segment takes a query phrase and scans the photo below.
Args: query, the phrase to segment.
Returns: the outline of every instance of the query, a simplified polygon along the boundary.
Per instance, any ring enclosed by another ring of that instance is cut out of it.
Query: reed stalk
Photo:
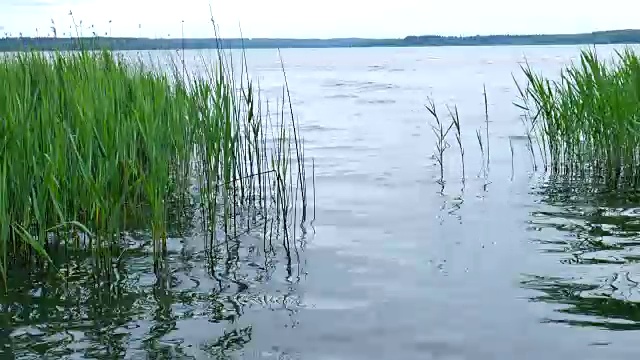
[[[295,188],[289,185],[292,160],[298,164],[297,173],[304,173],[302,142],[293,117],[274,126],[262,109],[259,93],[248,78],[238,85],[224,53],[219,51],[217,60],[206,64],[204,76],[189,73],[174,61],[171,69],[129,59],[106,50],[96,52],[44,53],[27,51],[4,55],[0,60],[0,235],[0,274],[5,281],[13,262],[37,255],[46,258],[49,246],[86,247],[99,259],[111,259],[123,231],[144,229],[150,232],[154,258],[159,262],[166,250],[166,240],[176,217],[185,216],[187,206],[195,204],[200,210],[212,250],[216,231],[221,229],[227,237],[237,236],[239,226],[263,228],[265,238],[269,237],[266,224],[275,217],[286,218],[288,208],[293,206],[291,191],[299,191],[306,207],[306,184]],[[276,182],[270,180],[270,173],[275,173]],[[271,137],[276,126],[278,137]],[[83,236],[68,236],[72,231]]]
[[[640,59],[636,53],[627,47],[621,51],[616,51],[616,56],[609,61],[600,59],[594,49],[582,50],[578,63],[573,63],[562,70],[557,80],[552,80],[535,73],[528,64],[522,66],[528,85],[520,90],[522,103],[517,105],[524,110],[530,122],[531,131],[543,146],[543,156],[548,156],[551,170],[556,173],[585,174],[606,178],[611,184],[638,178],[638,163],[640,156]]]
[[[448,133],[454,125],[453,122],[447,126],[440,118],[437,111],[435,103],[433,100],[429,99],[429,104],[424,106],[433,118],[436,124],[431,124],[431,127],[436,139],[436,148],[434,153],[434,157],[440,169],[440,174],[439,183],[444,186],[444,153],[450,146],[447,140]]]

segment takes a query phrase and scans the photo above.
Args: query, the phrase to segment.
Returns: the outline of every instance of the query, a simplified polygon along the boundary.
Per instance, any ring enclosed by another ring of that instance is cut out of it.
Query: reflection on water
[[[637,265],[640,258],[640,191],[634,185],[604,186],[601,179],[586,179],[577,176],[571,177],[553,176],[534,192],[541,197],[542,210],[533,211],[529,229],[539,234],[533,239],[540,244],[544,253],[555,255],[560,263],[568,267],[568,276],[541,275],[531,276],[522,281],[522,287],[542,292],[530,299],[534,301],[563,305],[555,311],[572,316],[544,319],[545,322],[561,323],[577,326],[590,326],[612,330],[640,330],[640,273]]]
[[[54,252],[53,258],[58,271],[50,267],[48,271],[16,273],[8,283],[8,292],[0,297],[0,358],[29,358],[39,356],[58,358],[66,356],[101,359],[122,358],[207,358],[225,359],[241,351],[252,339],[252,326],[241,321],[242,314],[255,308],[289,312],[295,327],[295,314],[300,306],[295,287],[304,270],[298,261],[290,265],[297,269],[292,272],[283,259],[261,251],[261,240],[246,236],[231,244],[224,244],[212,259],[203,249],[204,239],[188,238],[170,241],[166,267],[157,272],[153,271],[153,260],[147,252],[133,246],[123,253],[121,263],[126,265],[117,266],[113,279],[96,278],[93,259],[85,253]],[[189,327],[206,329],[206,332],[190,331]]]
[[[617,273],[613,275],[611,282],[606,285],[595,284],[591,285],[574,282],[570,280],[548,277],[533,277],[521,283],[523,287],[540,291],[545,294],[531,298],[534,301],[565,305],[556,311],[566,314],[580,316],[567,318],[547,318],[542,322],[562,323],[574,326],[590,326],[613,330],[640,330],[640,306],[637,295],[638,283],[630,278],[630,274],[626,272],[622,274]],[[618,282],[617,286],[612,283]],[[635,301],[631,298],[635,296]]]
[[[54,262],[68,280],[64,281],[53,269],[42,273],[16,273],[0,298],[0,358],[192,359],[519,359],[625,359],[638,357],[637,336],[632,330],[640,330],[639,294],[640,270],[640,192],[623,188],[605,189],[596,182],[559,177],[538,181],[543,174],[535,173],[517,109],[511,104],[517,94],[512,82],[525,55],[532,67],[547,73],[554,72],[578,53],[578,47],[395,48],[391,49],[285,49],[282,54],[307,157],[314,159],[313,229],[294,227],[296,234],[289,258],[279,242],[274,240],[275,251],[265,252],[263,240],[238,230],[238,238],[218,243],[217,256],[206,256],[203,237],[195,232],[193,212],[167,214],[176,228],[169,233],[167,266],[156,275],[148,252],[149,238],[143,234],[128,234],[120,260],[111,264],[118,270],[111,282],[96,282],[92,269],[96,266],[86,254],[54,252]],[[454,137],[445,159],[444,185],[436,183],[440,175],[432,157],[434,138],[424,106],[427,97],[459,106],[467,179],[461,182],[461,167]],[[275,50],[252,50],[246,52],[251,73],[257,74],[266,99],[282,96],[282,70]],[[475,131],[485,129],[483,87],[486,83],[489,100],[491,165],[487,171]],[[197,70],[197,61],[185,65]]]

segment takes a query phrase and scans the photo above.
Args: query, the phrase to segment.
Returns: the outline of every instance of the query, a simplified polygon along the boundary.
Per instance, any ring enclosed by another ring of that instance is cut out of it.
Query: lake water
[[[245,245],[236,263],[219,264],[211,272],[198,239],[174,239],[169,245],[170,274],[156,279],[149,254],[130,254],[116,284],[96,284],[81,264],[82,254],[77,254],[78,268],[67,285],[52,277],[28,275],[11,279],[8,293],[0,299],[0,355],[4,358],[187,359],[568,359],[633,359],[640,354],[637,331],[640,327],[640,227],[638,195],[580,192],[578,185],[534,171],[524,138],[513,77],[522,80],[519,68],[525,58],[534,69],[552,76],[578,55],[579,47],[467,47],[339,49],[288,49],[282,51],[295,113],[300,122],[308,158],[315,159],[316,221],[309,227],[290,277],[281,258],[257,261],[254,247]],[[466,182],[462,183],[460,161],[454,140],[446,158],[444,191],[438,181],[440,173],[432,156],[435,142],[425,104],[430,95],[437,101],[441,115],[446,117],[445,103],[459,106],[465,153]],[[281,96],[283,78],[276,50],[248,50],[248,66],[269,99]],[[485,131],[483,84],[489,101],[490,166],[486,177],[475,130]],[[614,47],[597,47],[602,55],[610,55]],[[197,72],[196,62],[188,67]]]

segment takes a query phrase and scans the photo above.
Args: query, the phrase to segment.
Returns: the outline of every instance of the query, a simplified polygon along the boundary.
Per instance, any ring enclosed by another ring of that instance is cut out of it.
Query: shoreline
[[[390,39],[346,38],[320,39],[262,38],[156,38],[122,37],[79,37],[75,38],[29,37],[10,37],[0,38],[0,52],[14,52],[28,49],[45,51],[62,50],[84,50],[107,49],[115,51],[138,50],[176,50],[180,49],[191,50],[214,49],[273,49],[296,48],[310,49],[331,48],[412,47],[475,46],[534,46],[571,45],[627,45],[640,44],[640,30],[618,30],[611,31],[576,34],[522,35],[485,35],[457,37],[428,35],[422,36],[408,36],[404,38]]]

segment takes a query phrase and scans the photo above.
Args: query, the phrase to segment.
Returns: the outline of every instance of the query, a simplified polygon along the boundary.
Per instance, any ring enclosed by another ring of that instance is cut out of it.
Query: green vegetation
[[[24,49],[55,50],[68,50],[81,48],[81,43],[88,44],[94,49],[133,50],[182,49],[193,49],[232,48],[240,49],[253,48],[322,48],[345,47],[393,47],[416,46],[485,46],[508,45],[561,45],[584,44],[629,44],[640,43],[640,30],[615,30],[579,34],[517,35],[440,36],[436,35],[410,36],[400,39],[377,39],[355,38],[315,39],[261,38],[244,39],[236,38],[219,39],[215,38],[131,38],[99,36],[95,33],[93,37],[42,37],[32,38],[5,34],[5,38],[0,38],[0,51],[16,51]]]
[[[565,45],[588,44],[629,44],[640,43],[640,30],[631,29],[629,30],[616,30],[574,34],[550,34],[504,35],[449,36],[438,36],[434,35],[416,36],[409,36],[401,40],[404,46],[488,46],[511,45]]]
[[[569,65],[560,72],[557,80],[545,77],[537,73],[527,64],[521,67],[526,79],[526,86],[516,83],[520,102],[513,103],[523,111],[522,119],[526,129],[527,146],[531,154],[534,170],[540,166],[557,176],[567,176],[589,179],[592,186],[603,186],[607,188],[626,186],[637,187],[640,181],[640,93],[640,56],[629,48],[625,48],[612,59],[600,59],[594,49],[582,50],[578,61]],[[457,108],[447,106],[451,123],[445,125],[438,116],[434,102],[430,100],[427,111],[436,120],[432,128],[436,138],[434,157],[440,169],[440,183],[444,182],[444,152],[449,147],[448,138],[450,129],[455,129],[456,140],[460,153],[464,177],[464,157],[465,151],[460,133],[460,121]],[[480,130],[476,131],[479,147],[483,160],[483,168],[486,178],[490,162],[489,139],[489,119],[487,95],[484,89],[485,138]],[[510,150],[513,156],[513,145],[510,138]]]
[[[618,182],[622,176],[628,179],[637,178],[638,172],[637,164],[640,158],[640,59],[630,48],[616,53],[618,57],[609,62],[598,58],[595,50],[585,50],[581,52],[580,61],[564,69],[556,82],[536,74],[529,66],[523,67],[528,83],[526,88],[519,88],[523,103],[518,105],[525,110],[530,122],[530,130],[539,141],[539,149],[543,157],[544,164],[556,172],[575,172],[596,174]]]
[[[465,159],[465,151],[462,139],[462,132],[460,122],[460,118],[457,105],[452,106],[446,105],[451,122],[447,125],[440,119],[436,105],[432,98],[428,99],[429,104],[425,106],[430,116],[434,119],[434,123],[430,125],[435,138],[435,149],[432,157],[435,161],[440,171],[438,182],[443,188],[445,183],[444,176],[445,151],[451,146],[449,142],[449,133],[454,130],[455,139],[459,152],[462,171],[462,179],[463,187],[466,180]],[[476,133],[482,160],[482,171],[486,180],[488,173],[489,162],[490,158],[489,153],[489,125],[488,102],[486,89],[483,90],[485,118],[485,127],[486,139],[483,141],[481,129],[477,129]],[[486,148],[486,158],[485,155],[485,146]]]
[[[290,122],[284,116],[284,94],[277,121],[271,121],[264,110],[260,96],[248,78],[235,78],[225,54],[220,51],[216,64],[207,65],[204,77],[191,77],[177,61],[170,70],[119,56],[107,51],[96,52],[82,51],[73,53],[54,53],[24,52],[6,55],[0,59],[0,214],[0,274],[5,281],[12,264],[42,259],[49,247],[88,248],[106,268],[110,268],[112,259],[122,255],[119,245],[123,231],[150,231],[156,264],[160,265],[167,237],[184,226],[171,225],[197,222],[206,236],[209,249],[214,249],[217,231],[229,239],[258,227],[268,252],[267,240],[280,236],[288,252],[288,222],[300,194],[306,207],[306,186],[303,174],[304,162],[299,135],[292,114]],[[190,208],[198,208],[202,217],[195,219],[187,213]]]

